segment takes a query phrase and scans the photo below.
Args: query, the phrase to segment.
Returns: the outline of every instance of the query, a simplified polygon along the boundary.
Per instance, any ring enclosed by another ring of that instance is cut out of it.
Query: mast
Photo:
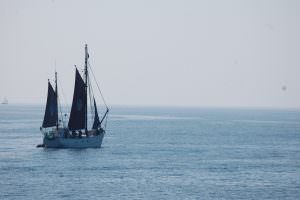
[[[87,44],[85,44],[85,71],[84,69],[85,77],[85,99],[86,97],[85,102],[86,100],[85,109],[85,131],[87,134],[87,117],[88,119],[87,112],[87,95],[88,79],[88,74],[87,63],[89,55],[88,56],[88,51]]]
[[[57,106],[58,104],[58,96],[57,81],[57,73],[55,70],[55,94],[56,100],[55,98],[56,104]],[[56,121],[56,127],[58,131],[58,116],[57,116]],[[57,110],[57,115],[58,115],[58,108]]]

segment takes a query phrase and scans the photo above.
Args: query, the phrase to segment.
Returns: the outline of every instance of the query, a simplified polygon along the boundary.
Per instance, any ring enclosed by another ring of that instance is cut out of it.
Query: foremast
[[[42,128],[57,127],[58,127],[58,115],[57,96],[57,88],[56,91],[55,91],[52,86],[49,79],[48,80],[48,90],[46,106],[43,123],[42,124]]]
[[[57,79],[57,73],[55,70],[55,93],[56,105],[58,108],[58,94]],[[56,128],[58,131],[58,125],[59,127],[58,120],[58,109],[57,107],[57,111],[56,124]]]

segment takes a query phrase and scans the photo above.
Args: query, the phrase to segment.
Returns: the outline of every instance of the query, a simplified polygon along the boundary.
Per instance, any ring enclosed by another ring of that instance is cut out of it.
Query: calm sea
[[[42,136],[39,130],[44,112],[43,107],[35,106],[22,106],[0,105],[0,199],[43,199],[47,200],[62,199],[203,199],[300,199],[300,110],[237,109],[197,108],[113,107],[109,117],[107,132],[101,149],[44,149],[35,147],[42,142]]]

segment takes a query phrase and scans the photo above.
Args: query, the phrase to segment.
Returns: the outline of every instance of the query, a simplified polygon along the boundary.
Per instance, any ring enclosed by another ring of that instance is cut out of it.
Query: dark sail
[[[57,121],[58,117],[57,97],[56,94],[56,93],[50,83],[49,81],[48,84],[48,95],[47,100],[45,113],[43,122],[42,127],[44,128],[56,126]]]
[[[85,88],[85,84],[77,69],[76,68],[75,85],[73,99],[70,117],[68,125],[69,129],[70,130],[74,130],[85,129],[86,127],[85,121],[86,115],[85,109],[86,107],[87,100],[87,96]]]
[[[96,103],[94,98],[94,104],[95,114],[94,118],[93,129],[96,129],[100,126],[100,122],[97,110],[97,108]]]

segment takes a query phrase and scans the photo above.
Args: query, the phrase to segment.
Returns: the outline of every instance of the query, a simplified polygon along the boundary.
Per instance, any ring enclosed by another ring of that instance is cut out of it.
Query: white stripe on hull
[[[72,138],[56,137],[52,139],[50,139],[46,137],[44,137],[43,142],[46,148],[100,148],[101,146],[104,135],[104,133],[101,133],[98,135],[88,137],[76,138]]]

